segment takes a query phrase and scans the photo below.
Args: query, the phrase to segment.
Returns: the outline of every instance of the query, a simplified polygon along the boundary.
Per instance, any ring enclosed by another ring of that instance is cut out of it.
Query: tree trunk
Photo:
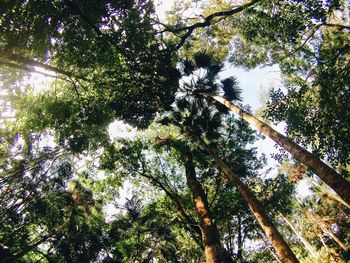
[[[295,262],[299,262],[298,260],[281,235],[268,217],[261,205],[249,189],[239,178],[227,165],[202,139],[198,138],[202,146],[216,162],[224,174],[233,182],[244,199],[249,206],[257,220],[271,242],[278,255],[282,262],[287,263]]]
[[[12,62],[0,61],[0,66],[3,65],[7,67],[23,70],[29,72],[34,72],[42,75],[48,77],[59,79],[66,81],[68,81],[67,79],[56,76],[42,72],[38,71],[33,68],[30,67],[26,65],[13,63]]]
[[[321,230],[326,234],[327,234],[337,243],[340,248],[344,250],[344,252],[347,252],[348,250],[347,246],[334,234],[333,233],[332,231],[327,229],[326,227],[322,226],[321,225]]]
[[[226,242],[226,246],[229,253],[232,255],[234,254],[233,247],[233,243],[232,239],[234,236],[232,233],[231,228],[231,224],[230,220],[227,220],[227,229],[228,235],[226,239],[225,237]]]
[[[262,239],[267,249],[270,253],[275,259],[278,263],[282,263],[278,256],[277,256],[273,250],[274,249],[271,249],[270,245],[266,239],[266,236],[262,233],[260,231],[258,232]]]
[[[165,192],[165,193],[175,205],[180,215],[180,219],[188,226],[189,230],[192,229],[192,231],[196,234],[197,234],[195,237],[193,234],[193,237],[197,243],[201,246],[202,244],[202,233],[200,228],[193,219],[192,217],[187,214],[182,205],[178,195],[173,192],[164,185],[161,181],[156,178],[151,176],[144,172],[139,173],[141,176],[146,178],[151,181],[154,185],[156,185]],[[144,167],[145,164],[142,161],[142,166]],[[143,167],[143,172],[145,169]]]
[[[197,214],[199,218],[201,227],[205,253],[206,263],[219,263],[233,262],[229,254],[222,246],[220,242],[219,234],[216,226],[213,222],[210,215],[207,198],[205,193],[202,187],[198,181],[196,175],[192,155],[188,149],[186,149],[183,154],[183,158],[186,172],[186,176],[187,184],[192,193],[195,206]]]
[[[336,194],[332,194],[327,188],[319,184],[316,180],[312,179],[310,182],[321,191],[323,199],[324,198],[326,198],[332,201],[338,202],[339,203],[343,205],[349,209],[350,209],[350,205],[347,203],[341,198],[337,195]]]
[[[318,255],[314,250],[309,242],[298,232],[287,218],[281,213],[279,213],[280,215],[288,225],[301,241],[304,245],[305,247],[314,258],[315,258],[316,262],[321,262],[321,261]]]
[[[275,130],[271,127],[250,114],[237,106],[231,102],[220,96],[210,93],[199,93],[199,95],[211,97],[213,99],[221,103],[233,111],[242,118],[249,123],[253,125],[262,133],[270,138],[301,162],[307,166],[328,185],[346,202],[350,205],[350,182],[349,182],[326,164],[317,158],[312,154],[285,136]]]
[[[238,231],[237,248],[237,257],[239,261],[239,262],[243,262],[243,252],[242,231],[242,224],[240,215],[237,216],[238,220]]]
[[[330,229],[328,229],[327,225],[323,222],[322,218],[318,218],[312,212],[307,214],[307,215],[311,217],[316,224],[317,225],[318,225],[324,234],[326,234],[332,238],[338,246],[346,252],[348,251],[348,247],[339,239],[338,238]]]

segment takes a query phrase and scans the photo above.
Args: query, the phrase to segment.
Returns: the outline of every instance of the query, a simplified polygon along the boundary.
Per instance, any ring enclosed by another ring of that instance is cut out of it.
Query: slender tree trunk
[[[247,186],[241,181],[237,175],[232,172],[232,171],[222,159],[201,139],[197,138],[202,146],[216,162],[224,174],[233,182],[244,199],[249,206],[257,220],[271,242],[278,255],[282,262],[287,263],[295,262],[299,262],[298,260],[290,248],[267,215],[264,210],[262,206],[251,192]]]
[[[321,228],[322,232],[328,235],[336,242],[338,246],[346,252],[348,251],[348,247],[330,230],[328,228],[321,218],[317,218],[313,213],[308,213],[308,216],[312,216],[311,217],[316,224]]]
[[[276,260],[277,262],[282,263],[280,259],[278,257],[273,250],[274,249],[271,249],[270,245],[266,239],[266,238],[263,233],[259,232],[258,232],[260,236],[261,236],[264,243],[266,247],[270,253]]]
[[[328,254],[329,248],[326,244],[323,239],[322,234],[318,234],[320,235],[317,235],[323,245],[327,252]]]
[[[186,149],[183,154],[183,158],[186,172],[186,176],[187,184],[192,193],[195,205],[196,211],[200,221],[200,225],[202,230],[202,235],[204,246],[206,261],[208,263],[219,263],[233,262],[229,254],[222,246],[220,242],[219,234],[217,228],[215,224],[212,220],[209,211],[207,198],[205,193],[202,187],[198,181],[196,175],[192,155],[188,149]]]
[[[233,247],[232,237],[233,237],[231,229],[231,224],[230,220],[227,220],[227,228],[228,236],[226,240],[227,240],[227,247],[230,254],[234,254]]]
[[[348,204],[341,198],[337,195],[336,194],[332,194],[326,187],[320,185],[316,180],[312,179],[309,181],[322,192],[322,197],[324,197],[332,201],[334,201],[342,204],[348,208],[350,209],[350,205]]]
[[[237,216],[238,220],[238,231],[237,248],[237,257],[239,261],[239,262],[243,262],[243,252],[242,231],[242,224],[240,215]]]
[[[321,226],[322,231],[327,234],[337,243],[340,248],[344,250],[344,252],[347,252],[348,250],[347,246],[334,234],[333,233],[332,231],[327,229],[325,226]]]
[[[178,195],[177,195],[165,186],[161,181],[156,178],[149,175],[145,172],[141,172],[140,174],[141,176],[146,178],[156,185],[166,193],[166,194],[175,205],[180,215],[181,220],[188,226],[188,228],[194,230],[192,231],[198,235],[198,237],[193,235],[193,237],[198,244],[201,245],[202,235],[200,228],[193,219],[193,218],[188,215],[185,211],[182,205]],[[145,170],[144,166],[146,165],[142,162],[143,171],[144,170]]]
[[[210,93],[199,93],[199,95],[211,97],[213,99],[221,103],[233,111],[242,118],[249,123],[255,126],[260,132],[269,137],[278,144],[294,156],[294,157],[307,166],[317,175],[328,185],[346,202],[350,205],[350,182],[349,182],[326,164],[317,158],[312,154],[285,136],[275,130],[271,127],[250,114],[231,102],[220,96]]]
[[[301,241],[304,245],[305,247],[314,258],[315,258],[316,262],[321,262],[321,261],[318,255],[314,250],[309,242],[298,232],[287,218],[281,213],[279,213],[280,215],[288,225]]]
[[[38,71],[26,65],[13,63],[12,62],[0,61],[0,65],[2,65],[13,68],[23,70],[29,72],[34,72],[42,75],[48,77],[59,79],[70,82],[67,79],[59,77],[53,75]]]

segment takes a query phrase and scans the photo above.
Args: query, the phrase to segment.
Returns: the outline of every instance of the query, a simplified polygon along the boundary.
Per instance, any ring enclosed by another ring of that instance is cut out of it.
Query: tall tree
[[[289,140],[269,128],[270,127],[237,108],[231,103],[225,102],[236,112],[256,125],[259,130],[272,137],[279,145],[284,144],[295,157],[309,166],[314,172],[340,195],[346,202],[350,203],[349,190],[349,182],[322,162],[312,157],[328,160],[335,169],[339,169],[342,174],[348,176],[346,165],[349,154],[349,143],[348,114],[344,114],[348,106],[349,91],[348,86],[348,42],[349,20],[346,3],[342,1],[328,1],[324,2],[310,1],[303,2],[291,0],[289,1],[254,1],[246,2],[242,12],[233,12],[237,7],[231,3],[221,2],[215,5],[205,2],[196,6],[202,14],[197,23],[191,24],[193,20],[175,16],[175,24],[164,29],[169,31],[184,32],[189,49],[186,53],[193,56],[198,48],[207,47],[206,51],[214,57],[222,59],[228,55],[230,61],[236,66],[242,66],[246,68],[253,68],[259,65],[271,65],[277,63],[285,77],[288,89],[287,95],[279,89],[272,93],[270,105],[266,115],[275,121],[286,121]],[[234,49],[229,53],[228,49],[224,50],[216,43],[226,43]],[[224,104],[224,100],[207,91],[205,95],[219,100]],[[303,147],[312,149],[312,155],[305,151]],[[292,139],[297,142],[301,143],[303,148],[293,143]]]
[[[214,222],[210,212],[207,198],[202,187],[199,183],[196,177],[195,168],[193,163],[193,159],[192,154],[186,147],[183,151],[183,160],[185,167],[186,178],[188,187],[191,189],[194,203],[195,203],[196,211],[199,218],[200,224],[202,231],[203,235],[204,251],[205,249],[206,262],[233,262],[230,255],[228,253],[222,246],[220,242],[220,238],[218,230],[216,225]]]
[[[197,235],[199,234],[201,245],[204,250],[204,254],[207,262],[232,262],[231,257],[221,244],[221,239],[215,223],[210,211],[208,199],[203,186],[199,181],[196,174],[194,160],[190,148],[183,142],[166,137],[163,140],[159,138],[155,140],[155,147],[169,147],[168,151],[176,151],[179,156],[176,161],[182,163],[185,169],[182,176],[186,182],[187,188],[192,197],[191,210],[195,211],[199,222],[193,219],[191,215],[186,212],[188,204],[184,204],[178,190],[172,187],[166,174],[168,169],[162,167],[156,168],[161,165],[160,160],[151,166],[149,161],[147,162],[142,150],[149,148],[149,155],[157,155],[151,147],[151,142],[146,146],[145,144],[137,141],[125,144],[121,150],[124,152],[129,152],[131,159],[135,158],[134,161],[128,160],[124,161],[123,169],[127,169],[133,173],[137,172],[138,175],[149,180],[151,184],[165,192],[168,197],[172,200],[180,215],[184,223]],[[157,169],[162,171],[157,177]],[[105,158],[120,159],[117,157],[107,157]],[[175,167],[180,168],[178,163]],[[198,223],[199,228],[195,227]],[[168,165],[170,164],[168,160]]]
[[[28,262],[42,258],[49,261],[84,262],[96,259],[103,246],[101,227],[104,225],[102,213],[91,192],[78,182],[72,180],[73,172],[69,161],[63,156],[58,156],[49,149],[44,149],[34,160],[13,160],[9,162],[8,167],[4,167],[0,182],[1,188],[1,210],[0,245],[4,253],[1,261]],[[67,189],[68,184],[73,186]]]
[[[218,75],[221,69],[220,65],[211,62],[211,58],[207,55],[203,54],[198,54],[195,63],[187,61],[184,64],[184,71],[191,73],[192,70],[203,68],[206,72],[203,78],[196,81],[192,81],[191,86],[187,84],[187,89],[190,93],[192,88],[193,95],[213,99],[229,108],[246,121],[253,125],[262,133],[270,138],[283,148],[293,155],[298,160],[306,165],[335,191],[350,205],[350,183],[333,169],[309,152],[285,136],[278,132],[268,125],[258,119],[232,102],[232,100],[237,100],[239,92],[236,80],[232,77],[221,81],[221,83],[217,81]],[[223,93],[223,95],[219,97],[218,93]]]
[[[264,209],[246,185],[242,182],[213,150],[201,139],[202,133],[206,134],[210,139],[210,135],[215,136],[215,130],[221,123],[220,117],[221,113],[212,114],[209,108],[202,105],[198,102],[191,103],[185,99],[178,99],[177,106],[177,110],[174,110],[170,117],[166,117],[161,121],[163,124],[172,123],[178,126],[184,134],[185,134],[194,142],[198,142],[200,146],[202,146],[214,160],[222,171],[235,185],[242,196],[249,206],[257,220],[272,243],[281,260],[288,262],[299,262],[298,260],[283,238],[267,215]],[[208,61],[206,56],[202,56],[197,59],[197,64],[205,59],[205,63]],[[199,80],[206,84],[205,80]],[[217,68],[216,66],[215,71],[216,73]]]

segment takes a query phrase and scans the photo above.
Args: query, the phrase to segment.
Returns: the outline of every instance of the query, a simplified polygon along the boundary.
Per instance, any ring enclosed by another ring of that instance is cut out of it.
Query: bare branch
[[[33,60],[29,58],[24,57],[20,55],[14,54],[8,54],[4,55],[3,52],[1,55],[6,58],[4,59],[10,60],[16,62],[19,64],[23,64],[27,66],[39,67],[44,69],[50,71],[69,77],[73,77],[77,79],[83,80],[87,81],[86,80],[84,77],[78,76],[70,72],[51,66],[38,61]]]
[[[12,63],[13,62],[0,61],[0,65],[3,65],[8,67],[20,69],[29,72],[34,72],[42,75],[48,77],[62,80],[70,82],[72,82],[64,78],[57,76],[53,75],[38,71],[32,68],[27,65]]]
[[[170,32],[174,34],[180,33],[185,31],[186,33],[182,36],[180,41],[176,48],[179,49],[191,35],[193,31],[199,28],[204,28],[209,26],[220,21],[225,18],[241,12],[247,8],[254,5],[255,4],[261,0],[253,0],[243,5],[242,5],[230,10],[224,11],[216,12],[206,17],[204,17],[203,22],[199,22],[189,26],[176,28],[171,28],[173,27],[162,25],[165,27],[166,31]],[[217,21],[214,22],[212,21],[216,18],[221,18]]]

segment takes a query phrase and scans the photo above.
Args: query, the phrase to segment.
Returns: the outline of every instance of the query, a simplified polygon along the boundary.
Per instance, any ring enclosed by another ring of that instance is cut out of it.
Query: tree
[[[242,196],[249,206],[261,226],[272,243],[281,260],[288,262],[299,262],[281,235],[268,217],[263,208],[249,189],[232,171],[214,151],[205,143],[201,137],[202,133],[206,133],[208,140],[211,136],[215,136],[215,129],[220,125],[221,121],[220,117],[221,113],[217,111],[215,114],[211,113],[209,108],[196,101],[192,103],[183,99],[178,99],[177,106],[177,110],[174,110],[170,117],[165,117],[161,122],[164,124],[172,123],[178,126],[182,132],[188,136],[193,142],[197,142],[200,146],[204,148],[217,164],[222,171],[235,185]],[[200,64],[203,60],[208,61],[206,56],[201,56],[197,58],[197,64]],[[210,78],[207,82],[201,78],[198,82],[209,85],[210,83]],[[218,72],[216,67],[214,72]]]
[[[192,192],[194,202],[196,207],[196,211],[200,221],[200,225],[202,230],[203,235],[204,251],[205,249],[206,262],[233,262],[230,256],[220,243],[219,233],[210,213],[208,201],[203,189],[197,180],[194,166],[193,161],[193,157],[189,149],[184,148],[183,151],[183,160],[185,167],[186,177],[188,186]]]
[[[210,56],[198,54],[196,63],[186,62],[186,63],[191,65],[192,71],[199,68],[207,70],[206,74],[202,80],[192,83],[193,86],[188,86],[188,92],[192,90],[194,96],[208,97],[217,101],[229,108],[246,121],[255,126],[259,131],[273,140],[279,145],[293,155],[297,159],[309,167],[324,181],[344,199],[348,203],[350,203],[350,193],[348,189],[350,188],[350,183],[339,174],[319,159],[285,136],[278,132],[243,109],[231,102],[233,100],[237,100],[239,92],[237,89],[237,83],[234,78],[228,78],[218,83],[217,80],[217,74],[221,71],[221,66],[217,64],[212,64]],[[221,96],[217,95],[217,93],[225,93]],[[190,67],[185,67],[185,71]]]
[[[199,6],[205,21],[187,25],[191,20],[181,20],[185,25],[181,24],[165,27],[167,31],[185,32],[186,39],[189,47],[210,46],[206,52],[222,59],[228,54],[228,50],[223,53],[216,43],[223,41],[232,45],[234,50],[230,54],[230,60],[234,65],[249,68],[253,68],[259,65],[279,64],[282,72],[289,83],[288,95],[284,95],[280,90],[272,93],[272,99],[266,115],[275,121],[286,121],[290,138],[302,143],[304,147],[310,147],[315,155],[319,158],[327,158],[336,169],[340,169],[343,174],[347,176],[346,165],[348,154],[348,115],[343,112],[348,106],[346,102],[348,97],[347,58],[348,27],[346,11],[346,4],[340,1],[330,1],[324,2],[307,1],[303,3],[291,0],[282,2],[276,1],[254,1],[246,3],[246,8],[237,13],[232,11],[236,8],[228,3],[220,3],[216,5],[205,3]],[[235,107],[235,111],[257,125],[260,131],[265,130],[265,134],[274,137],[278,144],[289,144],[288,149],[297,159],[308,162],[308,166],[340,195],[349,204],[349,182],[329,167],[289,140],[282,137],[263,123]],[[192,49],[187,52],[192,57],[196,52]],[[206,91],[203,95],[215,97]],[[230,98],[230,108],[234,107]]]
[[[259,131],[266,135],[290,153],[298,160],[312,169],[313,172],[317,175],[325,182],[341,197],[350,205],[350,194],[348,190],[350,186],[350,183],[339,174],[331,168],[326,164],[317,158],[312,154],[303,148],[272,128],[268,125],[258,119],[247,112],[241,109],[234,104],[228,100],[215,94],[203,92],[199,95],[208,96],[220,102],[225,105],[232,110],[238,115],[248,122],[253,124]]]
[[[243,121],[238,121],[235,140],[243,145],[237,146],[232,142],[233,133],[225,130],[232,119],[226,107],[210,99],[204,101],[192,88],[198,86],[203,95],[211,94],[222,86],[226,97],[237,98],[238,92],[229,88],[235,84],[233,77],[218,83],[215,78],[222,66],[213,64],[203,73],[207,76],[185,85],[193,96],[181,101],[181,90],[175,97],[180,73],[174,66],[178,54],[190,54],[196,61],[183,60],[182,72],[188,76],[199,65],[208,65],[208,56],[194,56],[196,50],[205,46],[219,62],[228,54],[227,43],[234,43],[234,52],[230,55],[232,63],[253,67],[260,64],[279,63],[284,74],[290,78],[288,94],[276,93],[268,112],[276,121],[288,119],[290,136],[308,146],[321,158],[326,157],[334,167],[346,169],[348,155],[347,117],[340,109],[347,106],[348,25],[331,17],[344,10],[341,1],[251,1],[234,6],[223,1],[209,9],[192,24],[178,16],[174,25],[164,27],[166,31],[177,34],[180,42],[167,39],[156,31],[152,3],[148,1],[53,1],[30,1],[6,2],[0,11],[0,63],[3,76],[0,105],[11,110],[10,117],[1,115],[0,180],[1,213],[0,250],[5,261],[27,262],[40,261],[84,262],[93,261],[109,262],[118,260],[180,262],[188,259],[203,260],[200,249],[214,247],[220,252],[210,255],[219,259],[225,253],[222,243],[235,259],[242,260],[247,255],[267,258],[261,253],[253,254],[243,250],[245,238],[255,239],[259,231],[246,211],[248,206],[227,181],[224,171],[232,178],[251,207],[255,207],[261,220],[275,231],[269,221],[278,208],[290,208],[288,194],[291,188],[281,176],[271,181],[256,178],[260,163],[253,150],[245,149],[251,135]],[[146,128],[156,114],[170,108],[175,98],[179,111],[173,112],[181,130],[177,137],[167,141],[160,137],[151,142],[143,137],[133,142],[120,141],[111,146],[107,126],[117,118],[140,128]],[[323,209],[303,214],[317,223],[314,236],[302,231],[303,236],[324,248],[329,248],[345,258],[347,252],[340,252],[348,243],[344,213],[327,208],[334,217],[342,215],[341,220],[329,219]],[[126,177],[141,185],[137,198],[130,198],[124,208],[128,213],[119,216],[112,222],[106,222],[98,198],[106,198],[100,202],[116,202],[120,185]],[[325,126],[317,132],[316,126],[330,116],[336,119],[328,134]],[[46,86],[32,85],[30,77],[40,74],[49,79]],[[83,173],[74,171],[89,155],[94,164]],[[104,180],[95,179],[101,175],[96,166],[112,168]],[[291,252],[277,233],[277,240],[283,247],[278,253]],[[315,127],[303,124],[316,111]],[[56,146],[52,149],[41,145],[54,137]],[[205,149],[221,164],[221,168],[214,166]],[[146,192],[144,180],[157,188]],[[289,103],[288,114],[280,113],[284,103]],[[293,102],[301,96],[303,108]],[[337,206],[344,204],[335,196]],[[291,239],[295,249],[299,241]],[[323,239],[314,238],[321,233]],[[316,100],[309,103],[310,97]]]
[[[57,156],[57,152],[47,148],[42,152],[37,152],[38,156],[31,160],[22,159],[9,161],[7,167],[3,167],[1,182],[1,211],[0,246],[5,252],[1,260],[3,262],[13,261],[20,262],[30,262],[30,260],[38,260],[76,262],[85,262],[96,259],[103,245],[101,227],[103,223],[101,212],[92,195],[84,186],[77,182],[72,181],[73,172],[69,161],[62,156]],[[67,190],[67,183],[74,184],[73,188]]]
[[[279,257],[282,261],[289,262],[299,262],[298,260],[274,225],[270,220],[262,207],[254,196],[250,191],[243,183],[238,176],[234,174],[231,170],[222,160],[210,147],[203,142],[200,146],[204,147],[209,154],[215,161],[220,168],[228,177],[235,185],[240,193],[248,204],[254,215],[266,234],[273,245]]]
[[[128,153],[131,158],[122,165],[123,169],[128,169],[131,173],[136,173],[140,176],[147,179],[156,187],[161,189],[170,198],[180,214],[181,218],[188,228],[192,229],[195,235],[199,235],[200,241],[200,245],[203,246],[206,262],[232,262],[231,256],[225,250],[221,244],[219,232],[212,217],[209,209],[207,196],[202,185],[197,178],[194,161],[191,151],[185,142],[166,138],[163,140],[155,139],[155,147],[170,147],[169,152],[173,147],[179,156],[176,161],[180,163],[175,166],[178,170],[181,163],[185,168],[183,173],[187,187],[192,197],[191,209],[196,212],[198,219],[198,223],[187,213],[185,208],[189,204],[183,204],[182,198],[179,194],[177,189],[172,186],[165,174],[167,169],[162,167],[157,168],[160,164],[156,162],[151,167],[149,162],[146,161],[147,157],[141,152],[148,149],[150,156],[154,155],[159,156],[151,147],[151,141],[147,146],[138,140],[132,143],[126,143],[121,150]],[[162,171],[158,176],[154,169],[159,169]],[[119,159],[116,155],[112,160]],[[168,158],[168,164],[171,162]]]
[[[48,3],[44,1],[29,1],[24,3],[20,2],[6,3],[1,11],[2,15],[0,52],[2,59],[3,71],[14,67],[31,71],[36,66],[52,72],[65,80],[56,81],[56,85],[65,86],[66,94],[71,92],[75,93],[71,102],[86,112],[104,117],[108,116],[109,122],[116,118],[120,118],[127,122],[140,127],[147,127],[157,111],[169,107],[172,101],[177,87],[177,72],[173,65],[173,57],[171,51],[163,48],[157,38],[151,19],[153,11],[153,3],[146,1],[135,1],[81,2],[62,1],[58,3]],[[19,96],[18,91],[14,82],[9,88],[10,94]],[[48,99],[55,99],[55,93],[52,87],[51,92],[42,94]],[[92,110],[98,104],[98,112]],[[84,117],[80,116],[81,122]]]
[[[271,92],[270,98],[266,112],[266,116],[275,122],[286,121],[288,125],[286,130],[290,137],[295,139],[303,145],[310,148],[314,154],[327,160],[334,167],[338,168],[346,178],[348,175],[345,169],[341,169],[341,165],[345,168],[348,160],[349,147],[348,142],[348,126],[349,120],[347,103],[349,95],[347,90],[348,84],[348,64],[347,57],[349,52],[347,46],[348,40],[348,33],[334,29],[322,30],[322,41],[319,46],[317,55],[318,60],[307,78],[294,77],[290,77],[286,83],[287,93],[276,89]],[[298,105],[294,102],[298,100]]]
[[[132,198],[128,199],[123,209],[126,213],[120,214],[109,224],[108,234],[109,254],[109,259],[114,262],[137,261],[150,261],[156,258],[162,262],[180,262],[181,257],[178,252],[179,247],[177,237],[174,233],[169,223],[171,219],[171,215],[166,213],[167,212],[165,208],[166,202],[162,197],[146,205],[134,195]]]

